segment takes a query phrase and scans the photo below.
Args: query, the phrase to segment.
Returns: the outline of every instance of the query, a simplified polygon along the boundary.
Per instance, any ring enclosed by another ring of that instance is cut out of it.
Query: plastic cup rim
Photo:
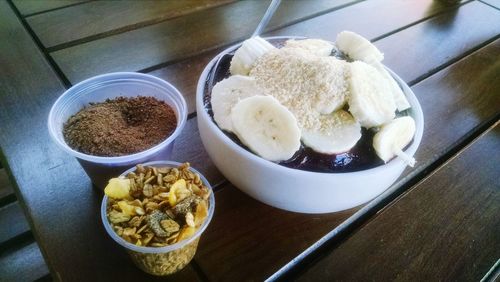
[[[111,238],[120,245],[125,248],[136,252],[152,254],[161,253],[166,253],[180,249],[189,244],[201,236],[210,223],[214,213],[215,207],[215,200],[214,193],[210,184],[202,174],[194,168],[190,167],[191,171],[200,175],[200,178],[210,191],[208,215],[204,222],[190,238],[184,240],[171,245],[169,245],[162,247],[151,247],[137,246],[128,242],[116,234],[116,233],[112,228],[107,218],[106,209],[107,208],[108,196],[104,195],[101,205],[101,219],[106,231]],[[141,164],[145,166],[154,166],[161,165],[177,167],[183,163],[173,161],[155,161]],[[120,177],[125,176],[130,172],[135,171],[135,166],[121,173]]]
[[[49,134],[52,140],[63,150],[77,158],[96,163],[110,163],[117,164],[130,162],[155,153],[171,143],[179,136],[187,121],[187,105],[183,96],[177,88],[170,83],[160,78],[147,74],[132,72],[114,72],[95,76],[82,81],[74,85],[61,94],[51,107],[48,119]],[[75,150],[70,147],[62,140],[58,137],[54,127],[49,126],[55,115],[56,107],[66,95],[80,88],[84,89],[87,87],[91,86],[94,81],[104,78],[113,79],[118,79],[122,76],[130,76],[130,78],[135,78],[144,83],[152,83],[163,88],[167,87],[173,90],[172,95],[179,100],[181,106],[176,109],[179,114],[179,120],[173,133],[164,140],[158,144],[148,149],[132,154],[122,156],[110,157],[90,155]],[[145,78],[149,80],[141,80]]]

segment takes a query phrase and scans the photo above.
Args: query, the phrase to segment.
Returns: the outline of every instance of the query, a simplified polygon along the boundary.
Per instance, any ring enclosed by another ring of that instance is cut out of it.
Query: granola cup
[[[193,168],[188,168],[193,172],[199,174],[201,179],[205,186],[209,188],[211,192],[208,200],[209,204],[207,217],[201,226],[195,232],[191,237],[171,245],[160,247],[150,247],[138,246],[128,242],[118,235],[113,229],[107,217],[108,196],[104,196],[101,208],[101,218],[106,231],[112,239],[124,248],[127,252],[136,266],[145,272],[153,275],[162,276],[173,274],[184,268],[192,259],[195,255],[200,237],[210,222],[213,216],[215,205],[215,201],[211,186],[204,176]],[[179,167],[180,163],[169,161],[157,161],[143,164],[144,166],[165,167]],[[124,172],[121,176],[125,176],[129,173],[135,171],[135,167]]]

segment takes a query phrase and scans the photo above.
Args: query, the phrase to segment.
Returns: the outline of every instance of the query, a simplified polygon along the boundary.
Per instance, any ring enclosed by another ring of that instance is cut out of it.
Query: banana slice
[[[290,111],[271,96],[254,96],[242,100],[235,105],[231,114],[234,130],[240,141],[261,157],[271,161],[279,161],[291,158],[300,147],[300,131],[295,118]]]
[[[373,64],[373,65],[382,75],[389,83],[391,88],[391,92],[393,96],[393,98],[396,104],[398,112],[399,111],[403,111],[411,107],[403,92],[401,88],[394,79],[383,66],[380,62],[378,62]]]
[[[240,75],[234,75],[217,83],[213,88],[211,98],[211,103],[215,121],[221,129],[233,132],[233,129],[231,117],[231,109],[242,99],[256,95],[264,95],[262,90],[257,86],[254,78]]]
[[[258,59],[268,51],[278,49],[265,40],[257,36],[258,37],[253,37],[244,41],[241,46],[235,53],[231,61],[230,68],[230,73],[234,75],[237,74],[244,75],[248,75],[253,66]]]
[[[335,42],[340,51],[348,55],[351,59],[356,60],[360,60],[371,64],[373,63],[380,62],[384,59],[383,53],[380,52],[375,45],[374,45],[368,40],[360,35],[353,32],[347,31],[343,31],[338,34]]]
[[[407,155],[407,154],[401,150],[408,145],[414,136],[416,128],[414,120],[408,116],[397,118],[382,126],[380,130],[375,135],[373,139],[373,146],[378,156],[386,163],[395,156],[402,158],[409,166],[414,167],[416,160],[412,157]]]
[[[356,120],[364,127],[369,128],[381,125],[391,120],[395,117],[396,106],[391,93],[391,89],[388,83],[378,71],[374,67],[359,61],[357,61],[350,64],[351,71],[350,88],[350,95],[348,99],[349,110]]]
[[[330,42],[324,40],[316,39],[310,39],[296,40],[292,39],[286,41],[283,48],[296,48],[304,50],[312,54],[319,56],[330,56],[334,47]]]
[[[329,154],[339,154],[350,150],[358,142],[361,137],[361,126],[347,111],[340,110],[328,115],[321,115],[319,119],[321,126],[319,130],[312,130],[304,128],[302,130],[302,140],[305,145],[320,153]]]

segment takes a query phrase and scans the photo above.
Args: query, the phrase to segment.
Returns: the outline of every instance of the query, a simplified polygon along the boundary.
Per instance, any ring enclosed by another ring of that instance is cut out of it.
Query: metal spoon
[[[281,1],[282,0],[272,0],[270,4],[263,17],[259,23],[257,27],[253,33],[250,38],[252,38],[260,35],[269,22],[272,17],[277,9]],[[223,58],[229,54],[225,52],[219,56],[215,64],[214,65],[210,74],[209,84],[210,92],[212,91],[213,86],[213,82],[215,78],[215,73],[218,68],[219,65]]]

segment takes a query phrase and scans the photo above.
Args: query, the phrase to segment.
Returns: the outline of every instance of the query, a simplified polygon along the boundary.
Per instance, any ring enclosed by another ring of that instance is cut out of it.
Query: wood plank
[[[482,136],[405,195],[385,210],[326,257],[311,268],[301,277],[300,281],[337,280],[346,280],[353,281],[367,279],[381,281],[395,280],[402,281],[414,280],[419,281],[479,281],[500,256],[500,204],[500,182],[498,182],[498,171],[500,139],[500,125],[496,127]]]
[[[327,39],[334,41],[338,32],[345,30],[352,30],[358,32],[371,39],[379,37],[411,24],[451,8],[432,0],[410,0],[406,1],[390,0],[375,0],[362,2],[317,17],[285,27],[265,34],[266,36],[285,35],[296,35]],[[206,65],[222,48],[218,48],[214,51],[209,51],[154,71],[149,73],[171,82],[179,88],[186,98],[189,112],[195,112],[195,103],[196,87],[199,76]],[[353,17],[352,15],[365,15],[360,17]],[[392,54],[386,51],[386,57]],[[377,13],[372,12],[377,9]],[[398,13],[393,12],[397,9]]]
[[[384,64],[388,66],[407,82],[415,81],[435,71],[435,69],[466,52],[485,41],[498,36],[500,32],[500,10],[495,9],[480,2],[471,2],[463,6],[456,12],[450,12],[404,30],[394,35],[385,38],[376,42],[378,48],[391,54],[384,59]],[[412,48],[394,48],[394,46],[401,46],[402,42],[410,43]],[[417,36],[423,33],[428,33],[425,37]],[[466,28],[475,32],[464,32]],[[467,44],[456,44],[456,42],[467,42]]]
[[[44,261],[37,244],[34,242],[19,249],[9,251],[0,255],[0,265],[1,281],[33,281],[49,274],[49,271]]]
[[[325,215],[325,219],[319,220],[313,214],[297,219],[294,214],[267,207],[236,193],[233,187],[225,187],[216,193],[218,214],[204,236],[207,241],[200,249],[196,260],[205,273],[213,280],[225,279],[230,280],[236,278],[242,272],[249,279],[260,280],[263,271],[268,274],[279,269],[286,262],[291,260],[307,247],[311,245],[357,210],[356,209],[340,214]],[[481,50],[421,82],[413,88],[424,110],[425,126],[423,139],[416,157],[418,161],[416,167],[406,171],[406,174],[420,172],[428,168],[438,157],[442,156],[479,126],[491,120],[499,114],[500,104],[500,84],[494,82],[500,80],[500,40],[497,40]],[[289,231],[298,229],[307,230],[306,235]],[[241,253],[238,249],[245,245],[251,246]],[[290,243],[297,238],[301,238],[300,244],[296,242]],[[229,224],[230,228],[223,229],[223,224]],[[225,261],[223,266],[216,262]],[[270,246],[265,248],[260,246]]]
[[[197,125],[196,116],[187,121],[186,125],[181,134],[175,141],[171,160],[182,162],[190,162],[191,166],[201,172],[207,179],[212,186],[217,186],[226,179],[222,175],[211,161],[202,143]]]
[[[50,139],[46,127],[46,121],[51,105],[65,89],[63,85],[20,22],[6,2],[0,0],[0,32],[3,36],[0,50],[3,54],[0,69],[0,104],[7,105],[0,113],[2,124],[0,128],[0,141],[3,155],[19,187],[22,202],[34,225],[34,234],[47,261],[58,280],[71,281],[84,279],[89,280],[135,280],[154,279],[136,268],[126,254],[105,232],[100,221],[99,212],[103,193],[93,190],[90,181],[75,159],[57,148]],[[172,278],[189,281],[196,281],[200,278],[190,265]],[[29,108],[29,116],[25,113]],[[11,258],[10,262],[17,261]]]
[[[45,13],[27,18],[28,23],[42,43],[46,48],[59,49],[61,44],[80,42],[116,33],[120,33],[125,31],[160,22],[173,18],[182,16],[194,12],[229,3],[235,0],[189,0],[185,1],[95,1],[76,6]]]
[[[25,233],[30,231],[30,228],[21,207],[19,203],[15,202],[1,208],[0,209],[0,245],[1,245],[14,238]]]
[[[12,190],[12,186],[8,178],[8,176],[4,168],[1,168],[0,171],[0,202],[7,197],[15,198],[13,188]]]
[[[262,281],[276,271],[278,267],[288,262],[297,252],[306,248],[313,242],[343,221],[354,212],[355,209],[336,213],[321,215],[311,215],[289,212],[277,209],[261,203],[245,195],[229,183],[224,185],[215,195],[217,206],[213,220],[200,241],[200,247],[195,259],[211,281],[236,281],[243,277],[249,281]]]
[[[269,1],[239,1],[235,3],[191,14],[154,25],[97,40],[51,53],[54,59],[71,82],[75,83],[91,76],[103,73],[117,71],[139,71],[163,63],[180,60],[204,51],[237,41],[249,36],[254,30],[268,5]],[[268,30],[290,24],[318,13],[338,7],[355,0],[332,1],[328,0],[320,0],[312,3],[305,1],[283,1],[270,23]]]
[[[90,0],[42,0],[44,1],[38,0],[13,0],[13,3],[19,11],[23,16],[30,15],[35,13],[39,13],[45,11],[61,8],[89,1]]]
[[[386,55],[383,63],[391,68],[407,82],[412,82],[435,71],[438,67],[450,61],[485,41],[489,40],[500,34],[500,11],[479,2],[468,3],[456,9],[436,1],[367,1],[305,22],[272,32],[271,35],[288,35],[293,34],[334,40],[338,32],[345,30],[351,30],[357,32],[370,39],[375,39],[386,33],[446,9],[452,9],[448,12],[405,29],[395,34],[379,40],[375,44]],[[359,17],[349,20],[353,14],[364,14],[377,9],[373,16]],[[327,24],[333,28],[319,29],[317,27]],[[478,32],[464,32],[464,28],[474,30]],[[409,48],[401,48],[403,44],[408,44]],[[423,33],[429,33],[428,36],[422,37]],[[457,44],[458,41],[468,43],[466,44]],[[399,13],[393,13],[395,8]]]
[[[196,111],[196,91],[197,83],[202,72],[205,67],[223,48],[218,48],[215,50],[209,51],[167,66],[148,73],[170,82],[178,88],[178,89],[183,95],[186,100],[189,114]]]
[[[409,0],[405,1],[391,0],[373,0],[371,1],[365,1],[358,4],[347,7],[343,9],[322,15],[297,24],[286,27],[269,33],[269,35],[295,35],[316,38],[322,38],[328,40],[335,41],[337,34],[344,30],[348,30],[356,32],[372,40],[383,35],[399,29],[448,10],[456,9],[459,4],[466,1],[457,1],[456,5],[451,6],[446,5],[439,1],[429,0]],[[364,15],[354,17],[352,15]]]

